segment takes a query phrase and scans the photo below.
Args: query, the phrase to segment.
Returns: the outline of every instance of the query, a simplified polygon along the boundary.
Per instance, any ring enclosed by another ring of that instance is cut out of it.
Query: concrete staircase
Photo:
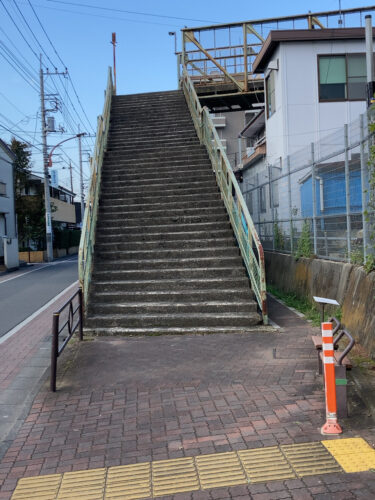
[[[244,332],[261,320],[224,206],[219,193],[206,150],[199,143],[183,93],[179,91],[114,96],[111,111],[111,124],[106,155],[104,160],[99,214],[97,226],[94,265],[85,327],[93,333],[105,335],[211,332]]]

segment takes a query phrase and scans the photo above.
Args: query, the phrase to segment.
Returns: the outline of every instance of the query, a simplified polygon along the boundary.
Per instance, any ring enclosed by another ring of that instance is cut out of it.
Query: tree
[[[38,249],[43,249],[45,245],[45,213],[43,196],[42,192],[32,195],[28,195],[27,193],[30,182],[31,166],[31,152],[28,144],[21,142],[12,137],[10,148],[16,156],[14,163],[15,204],[18,224],[18,233],[20,245],[29,247],[31,240],[35,243]]]

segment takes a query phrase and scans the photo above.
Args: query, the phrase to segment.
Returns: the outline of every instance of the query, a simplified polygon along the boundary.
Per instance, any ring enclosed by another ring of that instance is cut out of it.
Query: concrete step
[[[185,168],[180,168],[177,170],[172,167],[157,171],[153,170],[142,170],[142,168],[134,169],[131,170],[125,167],[121,172],[113,173],[109,169],[103,170],[102,185],[113,182],[119,182],[123,183],[128,182],[157,182],[161,179],[163,183],[178,178],[186,180],[190,178],[193,179],[215,178],[214,172],[209,168],[207,168],[207,164],[203,164]]]
[[[171,132],[171,125],[163,122],[156,126],[153,124],[148,125],[147,123],[141,124],[132,124],[134,125],[122,124],[121,126],[112,124],[110,127],[110,132],[109,137],[113,134],[123,134],[125,138],[128,134],[136,136],[138,138],[146,137],[152,135],[153,131],[156,137],[160,137],[161,135],[166,134]],[[191,119],[189,120],[185,120],[182,122],[175,123],[172,130],[177,132],[186,131],[192,132],[196,130],[193,123]]]
[[[148,279],[106,279],[103,277],[99,280],[93,280],[90,286],[91,293],[104,292],[129,292],[140,292],[144,293],[153,292],[178,292],[197,291],[201,292],[206,290],[210,291],[215,290],[234,289],[243,290],[245,294],[250,290],[248,278],[244,275],[230,276],[224,276],[222,272],[218,277],[207,277],[189,278],[185,277],[181,279],[172,277],[158,280],[152,278]]]
[[[117,161],[122,158],[125,159],[157,159],[161,160],[165,163],[170,161],[175,158],[180,158],[184,157],[188,161],[195,158],[208,158],[207,152],[198,144],[184,145],[180,144],[173,147],[168,147],[164,148],[160,147],[149,147],[131,149],[127,150],[126,148],[112,149],[107,149],[105,156],[105,161]]]
[[[117,117],[110,120],[111,130],[121,130],[128,127],[134,127],[139,131],[141,136],[143,130],[152,128],[158,129],[165,126],[169,127],[169,130],[175,126],[183,127],[184,125],[191,126],[191,118],[188,116],[181,116],[177,115],[173,116],[164,116],[155,117],[148,121],[146,116],[142,117],[144,119],[137,119],[137,117],[130,119],[125,116],[121,117]]]
[[[162,181],[149,183],[123,183],[125,184],[117,183],[107,183],[102,186],[102,195],[114,195],[119,192],[125,195],[130,192],[133,193],[158,193],[163,194],[164,192],[167,196],[170,191],[171,194],[187,190],[191,191],[195,191],[195,189],[208,190],[213,188],[217,191],[217,185],[214,176],[207,177],[201,180],[191,180],[187,182],[183,179],[174,179],[167,182]]]
[[[115,125],[119,123],[129,123],[146,124],[150,125],[156,122],[160,123],[161,120],[173,126],[174,123],[180,123],[185,120],[185,121],[190,119],[189,112],[185,106],[179,106],[168,108],[160,106],[159,108],[149,109],[138,109],[137,111],[131,110],[115,110],[111,112],[110,119],[111,123]]]
[[[140,171],[134,174],[128,174],[125,169],[122,176],[117,175],[116,179],[108,175],[108,171],[102,178],[102,186],[110,186],[117,185],[122,186],[126,185],[137,186],[147,186],[165,184],[171,185],[172,184],[196,182],[214,181],[216,184],[216,178],[214,172],[207,168],[202,169],[198,169],[194,171],[188,170],[176,172],[177,171],[161,172],[142,172]]]
[[[202,187],[199,182],[199,186],[193,187],[182,185],[178,188],[168,189],[151,189],[144,192],[139,192],[139,198],[137,197],[138,192],[129,189],[125,189],[117,191],[104,190],[101,194],[99,202],[107,200],[113,201],[117,200],[128,201],[131,199],[138,198],[138,200],[143,200],[147,197],[151,197],[156,201],[160,200],[162,196],[168,199],[175,199],[181,196],[195,196],[199,198],[206,197],[209,195],[215,195],[218,191],[218,187],[213,183],[209,183],[210,185]]]
[[[157,199],[153,196],[141,196],[133,197],[127,196],[125,200],[117,199],[109,200],[100,199],[99,203],[101,208],[105,210],[110,209],[117,210],[126,207],[130,208],[132,210],[144,209],[149,210],[156,209],[154,210],[162,209],[164,205],[166,210],[173,210],[173,208],[188,208],[196,206],[196,203],[210,203],[218,205],[218,203],[222,203],[219,192],[215,192],[211,193],[205,193],[204,198],[199,194],[189,194],[177,196],[167,196],[162,199]]]
[[[212,165],[210,161],[206,159],[198,158],[189,160],[188,162],[180,159],[168,162],[158,164],[156,170],[155,166],[155,162],[151,161],[129,160],[118,162],[107,161],[104,163],[102,171],[105,176],[110,175],[135,175],[140,173],[149,174],[160,172],[161,176],[165,173],[177,175],[180,171],[183,172],[188,170],[192,172],[201,171],[213,171]]]
[[[100,336],[147,336],[170,335],[190,335],[229,334],[245,334],[260,333],[264,331],[264,327],[258,324],[242,327],[210,326],[212,327],[153,327],[140,328],[118,327],[99,327],[97,326],[89,328],[84,326],[84,332],[85,336],[93,335]]]
[[[233,231],[229,225],[225,228],[221,227],[219,230],[215,229],[207,230],[208,229],[192,230],[177,230],[169,232],[153,232],[149,231],[142,233],[118,234],[105,234],[102,232],[98,232],[96,236],[96,244],[102,243],[119,242],[117,243],[130,242],[156,242],[168,244],[171,242],[175,242],[181,245],[188,245],[190,240],[205,240],[210,239],[233,238]]]
[[[169,169],[181,167],[186,168],[196,165],[212,165],[210,160],[206,152],[194,153],[187,155],[179,156],[179,155],[168,158],[166,158],[164,154],[164,160],[158,158],[157,165],[158,169]],[[141,169],[143,170],[150,169],[155,171],[155,159],[147,157],[142,159],[136,158],[121,158],[114,159],[105,157],[105,160],[103,164],[103,171],[109,170],[112,171],[117,169],[122,171],[125,167],[130,171],[132,170],[137,171]]]
[[[134,227],[139,228],[140,226],[148,228],[173,225],[179,227],[182,225],[187,225],[207,223],[213,223],[215,222],[225,224],[229,223],[229,219],[225,213],[215,214],[211,214],[207,212],[206,214],[196,215],[167,215],[151,218],[141,217],[125,218],[117,216],[117,218],[102,216],[98,222],[98,231],[102,232],[102,230],[107,232],[116,230],[117,234],[124,228]]]
[[[147,237],[152,234],[167,234],[172,235],[184,233],[201,231],[200,232],[216,231],[224,229],[228,229],[231,227],[229,221],[225,222],[206,222],[185,224],[181,223],[177,225],[175,224],[170,224],[146,226],[142,225],[136,226],[125,225],[121,227],[111,226],[98,228],[98,232],[100,235],[107,236],[114,233],[117,237],[121,235],[143,235]]]
[[[136,327],[140,328],[157,326],[160,327],[177,327],[181,328],[190,327],[199,327],[224,326],[231,327],[236,326],[245,328],[254,325],[259,324],[260,318],[258,312],[216,313],[198,313],[180,314],[176,313],[154,314],[144,314],[140,315],[134,314],[97,314],[87,317],[85,323],[85,328],[116,327]]]
[[[187,149],[188,150],[155,152],[144,152],[140,151],[126,154],[121,152],[116,153],[112,152],[105,153],[105,164],[122,166],[125,163],[133,163],[133,165],[140,162],[154,161],[154,167],[156,167],[160,164],[167,165],[174,163],[177,160],[184,158],[185,165],[195,160],[205,161],[209,161],[208,155],[206,151],[202,151],[195,149],[194,151]]]
[[[178,152],[188,150],[195,151],[203,151],[202,147],[199,143],[196,138],[186,139],[182,140],[178,138],[174,140],[164,141],[153,141],[155,140],[145,141],[141,144],[135,144],[130,141],[126,143],[122,141],[108,143],[106,147],[107,154],[112,153],[123,152],[124,154],[137,152],[146,153],[150,152],[157,153],[158,151],[167,152],[176,151]]]
[[[159,251],[171,252],[175,250],[186,251],[194,251],[198,252],[202,249],[204,250],[209,249],[215,256],[217,250],[224,247],[236,252],[238,251],[232,231],[228,231],[229,236],[222,238],[206,238],[203,234],[201,239],[177,240],[173,239],[170,241],[165,240],[149,241],[129,241],[128,237],[123,237],[123,241],[112,238],[98,238],[95,244],[95,251],[99,253],[104,252],[118,253],[125,252],[134,252],[142,250],[146,253],[154,251],[157,256]]]
[[[176,258],[153,258],[149,259],[145,258],[137,259],[136,258],[125,260],[118,258],[113,260],[109,260],[100,258],[95,258],[95,268],[97,272],[108,271],[139,271],[168,270],[172,268],[187,269],[209,269],[237,267],[242,268],[242,257],[238,254],[233,256],[186,257]]]
[[[219,300],[209,301],[205,299],[199,302],[172,302],[174,303],[154,301],[156,302],[146,302],[104,303],[93,301],[89,307],[89,313],[95,315],[105,315],[110,316],[117,315],[159,315],[188,314],[188,315],[200,313],[216,313],[220,314],[224,313],[231,314],[257,312],[257,304],[253,300],[247,301],[237,301]]]
[[[93,274],[93,279],[98,282],[112,280],[112,281],[133,280],[158,280],[179,279],[210,278],[218,278],[223,275],[229,277],[238,277],[245,276],[245,271],[242,266],[236,265],[237,266],[224,267],[218,266],[220,267],[203,268],[205,267],[196,268],[178,267],[166,269],[149,269],[117,270],[100,270],[95,266]]]
[[[200,248],[157,249],[137,251],[125,250],[118,251],[102,250],[98,247],[95,254],[96,262],[100,267],[102,261],[103,262],[109,261],[113,262],[134,260],[141,261],[145,260],[149,261],[154,259],[159,260],[171,260],[181,262],[188,258],[193,259],[214,259],[236,257],[240,255],[238,248],[231,246],[214,248],[210,247]]]
[[[172,304],[190,302],[201,303],[205,301],[232,301],[239,302],[246,298],[248,304],[253,298],[253,293],[247,286],[238,286],[234,289],[215,289],[193,290],[186,289],[182,290],[166,290],[118,291],[97,291],[92,294],[92,301],[95,303],[118,303],[122,304],[138,302],[158,302]],[[254,306],[250,302],[250,307]]]
[[[173,213],[177,215],[186,214],[199,214],[206,211],[214,213],[226,213],[221,200],[206,201],[204,200],[181,205],[179,202],[171,202],[167,204],[159,203],[153,203],[138,205],[132,205],[128,204],[112,206],[100,206],[99,210],[99,214],[103,216],[107,214],[113,216],[120,215],[125,218],[135,216],[157,217],[165,213]]]
[[[122,220],[135,219],[153,219],[166,216],[168,214],[174,214],[167,216],[174,217],[181,217],[185,216],[194,217],[198,217],[210,215],[226,215],[227,213],[222,204],[217,203],[210,206],[177,208],[171,209],[167,207],[156,209],[152,209],[148,210],[147,207],[137,208],[134,210],[132,206],[130,206],[126,209],[118,210],[114,210],[110,207],[100,207],[99,214],[101,220],[112,220],[120,217]]]
[[[195,128],[192,126],[188,128],[184,127],[174,128],[169,131],[160,131],[158,134],[158,130],[148,131],[141,135],[136,131],[130,128],[125,132],[122,130],[112,131],[108,138],[108,143],[122,141],[126,142],[133,141],[134,144],[144,144],[144,142],[155,141],[156,144],[161,141],[165,141],[195,137],[194,138],[198,140]]]

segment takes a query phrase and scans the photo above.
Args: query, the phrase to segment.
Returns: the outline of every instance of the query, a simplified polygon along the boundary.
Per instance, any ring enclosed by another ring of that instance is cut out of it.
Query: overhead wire
[[[28,22],[24,16],[17,3],[16,0],[13,0],[13,2],[22,19],[26,25],[32,36],[39,47],[43,53],[47,58],[55,69],[56,69],[56,67],[43,47],[34,33]]]
[[[52,48],[57,57],[65,69],[67,70],[67,66],[62,59],[55,47],[52,41],[46,31],[41,21],[30,0],[27,1],[36,18],[41,28]],[[67,71],[68,77],[71,83],[74,92],[81,109],[92,131],[95,132],[89,119],[84,109],[71,77],[68,71]],[[68,93],[67,95],[74,109],[72,101],[71,102],[70,98]]]
[[[217,23],[218,21],[207,20],[199,19],[195,19],[183,17],[173,16],[160,14],[140,12],[114,8],[97,6],[88,4],[79,3],[75,2],[75,3],[63,0],[47,0],[47,1],[55,3],[63,4],[88,8],[108,11],[124,13],[138,15],[153,17],[170,19],[177,20],[185,21],[202,22]]]

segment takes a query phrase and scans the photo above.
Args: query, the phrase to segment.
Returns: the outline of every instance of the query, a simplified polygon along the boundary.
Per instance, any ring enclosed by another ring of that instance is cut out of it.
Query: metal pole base
[[[327,422],[322,426],[321,430],[321,434],[326,435],[332,435],[341,434],[342,430],[341,426],[337,423],[336,419],[327,419]]]

